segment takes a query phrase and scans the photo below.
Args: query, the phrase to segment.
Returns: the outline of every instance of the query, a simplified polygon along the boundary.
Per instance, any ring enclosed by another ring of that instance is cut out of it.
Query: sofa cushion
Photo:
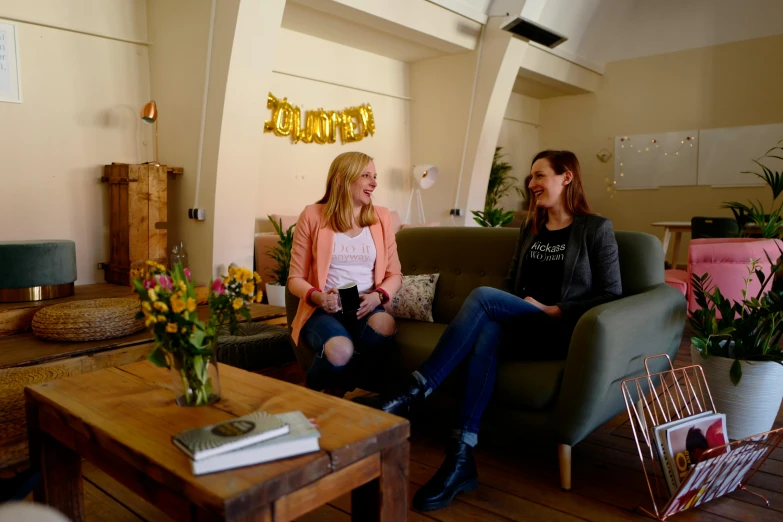
[[[550,361],[511,361],[501,362],[498,367],[495,389],[492,400],[514,409],[542,410],[550,408],[559,393],[566,362],[565,360],[554,360]]]
[[[397,348],[395,355],[395,363],[391,373],[398,375],[410,373],[416,369],[425,361],[432,351],[447,325],[443,324],[417,321],[406,319],[397,319],[397,333],[395,337]]]
[[[462,304],[473,289],[481,286],[500,287],[507,274],[517,241],[519,231],[505,228],[457,227],[402,228],[396,237],[403,274],[408,275],[439,273],[438,287],[433,304],[433,316],[436,323],[447,324],[458,312]]]
[[[421,321],[433,322],[432,309],[432,304],[435,295],[439,274],[428,274],[424,275],[410,275],[402,277],[402,285],[390,302],[392,315],[397,318],[410,319]]]

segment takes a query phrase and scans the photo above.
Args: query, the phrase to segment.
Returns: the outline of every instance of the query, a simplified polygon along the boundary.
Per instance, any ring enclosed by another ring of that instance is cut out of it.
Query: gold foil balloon
[[[339,129],[343,143],[356,142],[375,133],[375,123],[374,116],[370,103],[356,107],[351,107],[342,111],[327,111],[320,109],[305,112],[304,126],[302,123],[302,111],[299,107],[295,107],[284,98],[280,100],[270,92],[268,95],[267,108],[272,110],[272,118],[264,123],[264,132],[273,132],[278,136],[291,136],[292,142],[316,143],[323,144],[336,142]]]

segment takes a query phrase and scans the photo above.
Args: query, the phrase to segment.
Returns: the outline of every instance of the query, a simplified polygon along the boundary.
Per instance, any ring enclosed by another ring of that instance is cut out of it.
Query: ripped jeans
[[[300,342],[314,351],[313,363],[307,373],[306,386],[311,389],[320,390],[333,387],[348,391],[357,387],[359,376],[369,377],[377,374],[375,370],[386,352],[392,344],[393,334],[389,336],[378,333],[368,323],[370,317],[377,313],[385,313],[383,306],[379,306],[361,319],[352,318],[341,311],[330,315],[321,309],[317,309],[301,329]],[[353,343],[354,351],[349,362],[342,366],[336,366],[329,361],[324,352],[326,342],[335,337],[347,337]]]

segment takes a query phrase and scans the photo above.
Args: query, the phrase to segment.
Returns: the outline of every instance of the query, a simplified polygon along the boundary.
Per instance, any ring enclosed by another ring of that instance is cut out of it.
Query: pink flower
[[[167,291],[171,291],[173,288],[172,280],[169,276],[165,275],[156,276],[157,281],[161,288]]]
[[[156,284],[154,280],[152,279],[144,279],[143,284],[144,288],[148,290],[154,288]]]
[[[213,283],[211,287],[211,291],[216,294],[219,295],[223,295],[225,289],[221,278],[217,278]]]
[[[185,274],[187,279],[190,280],[191,278],[191,272],[189,268],[184,268],[184,274]]]

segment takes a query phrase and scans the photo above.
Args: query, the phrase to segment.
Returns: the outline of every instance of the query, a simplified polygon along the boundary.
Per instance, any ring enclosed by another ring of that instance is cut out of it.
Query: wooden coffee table
[[[81,467],[83,457],[176,520],[199,521],[223,520],[252,522],[292,520],[348,492],[352,492],[352,520],[396,522],[408,520],[409,424],[406,420],[347,401],[225,365],[219,365],[223,399],[211,406],[188,408],[175,405],[170,372],[145,361],[29,386],[25,390],[31,464],[42,469],[43,479],[33,498],[56,508],[75,521],[85,520]],[[188,458],[170,442],[172,435],[194,427],[215,423],[261,409],[275,414],[298,409],[319,422],[321,452],[207,475],[193,476]]]

